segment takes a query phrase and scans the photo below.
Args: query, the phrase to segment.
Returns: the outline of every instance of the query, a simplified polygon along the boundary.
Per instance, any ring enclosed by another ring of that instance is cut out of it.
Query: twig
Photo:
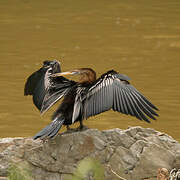
[[[119,179],[124,180],[128,180],[120,176],[113,170],[109,164],[107,166],[113,174],[119,178]]]

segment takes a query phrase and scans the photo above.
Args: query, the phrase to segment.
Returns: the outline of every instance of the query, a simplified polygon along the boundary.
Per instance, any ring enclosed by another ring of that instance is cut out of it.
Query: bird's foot
[[[90,128],[87,128],[89,127],[82,125],[84,126],[79,126],[77,129],[77,131],[84,131]]]
[[[67,133],[71,133],[75,132],[82,131],[89,129],[88,127],[83,125],[84,126],[80,126],[77,128],[67,128],[67,131],[63,132],[66,134]]]
[[[64,133],[70,133],[78,131],[77,130],[77,128],[67,128],[66,132]]]

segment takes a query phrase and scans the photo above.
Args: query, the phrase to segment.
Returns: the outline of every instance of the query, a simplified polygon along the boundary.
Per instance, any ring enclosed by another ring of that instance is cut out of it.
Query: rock
[[[4,138],[0,139],[0,176],[3,177],[7,176],[8,170],[11,164],[17,164],[24,167],[30,171],[35,180],[63,180],[70,179],[77,168],[78,164],[87,158],[95,159],[97,161],[101,163],[104,168],[104,180],[119,179],[119,177],[130,180],[150,179],[153,180],[157,179],[157,173],[159,168],[165,168],[170,171],[171,169],[180,167],[180,144],[175,140],[172,137],[149,128],[132,127],[126,130],[115,129],[102,131],[95,129],[90,129],[79,132],[59,134],[55,139],[49,140],[45,143],[39,140],[34,141],[30,138]],[[93,172],[89,172],[89,179],[93,178]],[[88,177],[84,177],[84,179],[88,179]]]

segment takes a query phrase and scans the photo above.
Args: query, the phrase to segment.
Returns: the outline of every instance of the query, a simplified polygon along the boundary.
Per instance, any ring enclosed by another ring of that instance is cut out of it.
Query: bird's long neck
[[[88,69],[85,73],[82,74],[80,79],[80,83],[86,83],[91,84],[96,81],[96,72],[93,70],[92,69]]]
[[[87,76],[87,80],[90,84],[96,81],[96,73],[94,71],[94,74],[93,72],[91,76]]]

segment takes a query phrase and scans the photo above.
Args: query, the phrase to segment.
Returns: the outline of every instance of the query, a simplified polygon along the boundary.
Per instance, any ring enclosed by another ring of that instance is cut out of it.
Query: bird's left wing
[[[119,112],[129,115],[135,116],[136,118],[150,122],[148,118],[155,119],[154,115],[155,116],[159,116],[158,115],[155,111],[155,110],[159,110],[148,100],[128,82],[129,78],[126,76],[118,73],[112,70],[113,71],[109,71],[101,76],[92,86],[88,88],[87,92],[82,95],[81,96],[81,100],[84,105],[83,114],[84,118],[88,119],[87,118],[108,110],[112,109]]]

